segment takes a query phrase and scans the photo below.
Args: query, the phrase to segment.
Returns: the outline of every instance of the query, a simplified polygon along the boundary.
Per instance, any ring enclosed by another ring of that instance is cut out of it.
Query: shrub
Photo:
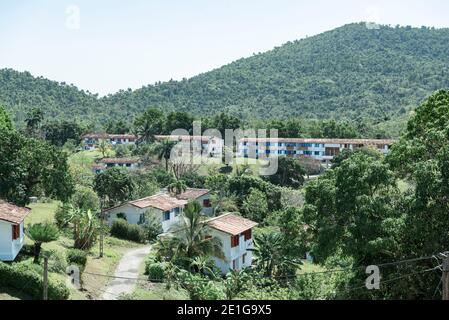
[[[54,218],[57,226],[58,226],[59,229],[63,229],[67,227],[69,223],[70,204],[64,204],[60,206],[56,210]]]
[[[151,281],[155,282],[156,281],[163,281],[165,278],[165,272],[167,265],[166,263],[156,262],[150,264],[146,266],[146,271],[150,280]]]
[[[71,249],[67,251],[67,262],[70,264],[75,264],[83,269],[86,266],[87,262],[87,253],[84,251],[77,249]]]
[[[67,261],[63,254],[57,251],[53,250],[49,252],[50,256],[49,263],[49,271],[52,272],[56,273],[65,274],[66,273],[67,265]]]
[[[127,221],[120,219],[114,221],[110,231],[111,235],[117,238],[132,241],[141,243],[145,243],[147,239],[147,236],[143,228],[137,225],[130,225]]]
[[[8,287],[22,291],[28,295],[35,299],[42,299],[43,283],[42,275],[28,268],[28,266],[24,264],[14,264],[8,265],[4,263],[0,262],[0,286]],[[50,277],[48,285],[48,296],[50,300],[67,300],[71,293],[65,284]]]

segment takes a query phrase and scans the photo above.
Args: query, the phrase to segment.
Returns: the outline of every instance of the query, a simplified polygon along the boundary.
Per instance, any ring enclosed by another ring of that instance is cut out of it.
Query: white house
[[[187,188],[186,191],[179,195],[175,195],[177,199],[189,201],[195,200],[199,202],[202,206],[203,207],[202,212],[203,214],[211,217],[214,213],[214,208],[212,207],[210,190],[206,189]]]
[[[257,223],[242,217],[230,213],[210,219],[205,222],[209,228],[210,236],[215,237],[221,240],[224,256],[224,260],[216,257],[212,257],[217,267],[221,270],[222,274],[226,274],[231,270],[240,270],[252,266],[252,254],[253,242],[252,229],[257,226]]]
[[[14,261],[23,246],[25,241],[24,230],[24,220],[30,212],[30,209],[16,206],[12,204],[0,200],[0,261]]]
[[[105,212],[107,221],[109,225],[112,225],[113,221],[121,217],[126,218],[127,222],[131,224],[142,224],[145,220],[145,214],[150,214],[154,215],[160,219],[163,232],[168,232],[171,227],[179,221],[179,216],[182,212],[184,207],[187,203],[187,201],[175,198],[165,193],[159,193],[159,194],[141,199],[128,202],[119,206],[109,209]]]

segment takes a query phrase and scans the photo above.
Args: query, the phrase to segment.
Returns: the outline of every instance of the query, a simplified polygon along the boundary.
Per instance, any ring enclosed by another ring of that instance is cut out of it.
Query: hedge
[[[11,264],[11,265],[0,262],[0,286],[9,287],[23,292],[35,299],[42,299],[43,291],[43,282],[42,275],[28,269],[25,265],[15,264]],[[50,278],[48,285],[48,296],[50,300],[66,300],[70,297],[70,292],[66,285],[63,283]]]
[[[110,231],[111,235],[117,238],[136,242],[143,243],[147,242],[147,235],[144,229],[137,225],[133,225],[122,219],[118,219],[114,221]]]

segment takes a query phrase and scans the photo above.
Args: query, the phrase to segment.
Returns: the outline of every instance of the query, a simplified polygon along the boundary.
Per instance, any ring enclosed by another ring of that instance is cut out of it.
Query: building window
[[[240,236],[238,235],[234,236],[232,236],[231,239],[231,248],[233,248],[239,246],[239,240]]]
[[[20,225],[12,225],[12,239],[13,241],[19,239],[20,237]]]
[[[242,259],[242,264],[245,265],[246,264],[246,260],[247,254],[245,254],[247,253],[243,254]]]
[[[208,199],[204,199],[203,202],[203,207],[208,208],[212,207],[211,206],[210,200]]]
[[[252,229],[248,229],[250,230],[245,231],[243,234],[245,238],[245,241],[247,241],[251,239],[252,239]]]
[[[166,211],[165,213],[164,211],[163,217],[163,221],[169,221],[170,219],[170,211]]]
[[[180,208],[176,208],[174,209],[175,217],[176,217],[180,215]]]

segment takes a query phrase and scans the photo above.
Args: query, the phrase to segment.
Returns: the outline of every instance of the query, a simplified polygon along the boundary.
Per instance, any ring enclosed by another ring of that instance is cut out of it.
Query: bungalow
[[[159,194],[141,199],[128,202],[119,206],[111,208],[105,211],[105,216],[109,225],[112,225],[113,221],[119,218],[124,218],[131,224],[142,224],[145,222],[146,214],[150,214],[154,215],[160,219],[163,232],[168,232],[171,227],[179,221],[179,216],[182,212],[184,207],[187,203],[187,201],[175,198],[165,193],[159,193]]]
[[[30,208],[19,207],[9,203],[0,200],[0,261],[14,261],[24,244],[25,239],[24,232],[24,220],[30,212]]]
[[[139,166],[140,162],[138,158],[104,158],[100,160],[99,160],[93,165],[92,169],[94,173],[101,173],[108,169],[116,167],[130,169],[137,169]]]
[[[244,268],[251,267],[252,263],[252,253],[251,249],[253,249],[252,229],[257,226],[257,223],[239,216],[229,213],[210,219],[205,222],[209,228],[210,236],[215,237],[221,240],[223,249],[224,259],[213,257],[213,259],[217,267],[221,270],[222,274],[226,274],[231,270],[240,270]]]
[[[210,190],[206,189],[187,188],[184,192],[176,196],[177,199],[189,201],[194,200],[198,201],[202,206],[203,208],[202,212],[203,214],[211,217],[214,213],[214,208],[212,207]]]

